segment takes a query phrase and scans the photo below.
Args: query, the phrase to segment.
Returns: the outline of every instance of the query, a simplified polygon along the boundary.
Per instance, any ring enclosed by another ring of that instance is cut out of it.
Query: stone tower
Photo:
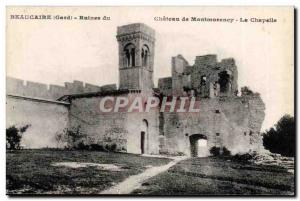
[[[152,90],[153,86],[153,69],[154,57],[155,35],[155,31],[151,28],[144,24],[140,23],[136,23],[118,27],[117,32],[117,39],[119,46],[119,89],[138,89],[143,91],[147,91]]]

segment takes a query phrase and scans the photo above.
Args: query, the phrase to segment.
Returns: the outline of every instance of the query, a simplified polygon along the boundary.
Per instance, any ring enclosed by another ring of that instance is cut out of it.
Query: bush
[[[108,151],[114,152],[117,151],[117,145],[115,143],[110,145],[108,144],[105,145],[105,149]]]
[[[107,151],[102,145],[98,144],[91,144],[90,146],[90,150],[97,151]]]
[[[210,151],[211,155],[216,156],[230,156],[231,154],[231,152],[225,147],[222,148],[222,149],[219,147],[215,147],[215,146],[211,148]]]
[[[177,152],[176,155],[179,156],[184,156],[186,155],[182,152]]]
[[[245,163],[251,162],[249,161],[252,160],[254,157],[255,156],[249,153],[244,153],[246,154],[237,154],[232,157],[232,160],[235,161]]]
[[[110,151],[116,151],[117,147],[117,145],[116,144],[112,144],[110,147]]]
[[[9,149],[13,150],[20,149],[20,144],[22,136],[22,134],[31,126],[29,125],[25,125],[25,126],[18,128],[17,128],[14,126],[12,126],[6,129],[6,148]]]
[[[241,90],[241,94],[244,95],[253,95],[254,94],[252,90],[250,90],[250,88],[246,86],[244,87],[242,87]]]
[[[67,128],[65,129],[61,132],[56,134],[55,139],[57,143],[57,147],[61,147],[61,145],[65,145],[64,148],[65,149],[88,149],[87,145],[84,144],[82,140],[85,138],[86,138],[87,135],[82,132],[80,126],[79,126],[69,129]]]
[[[89,150],[90,148],[91,147],[87,145],[83,142],[79,142],[76,147],[77,150]]]
[[[74,147],[77,141],[82,139],[82,138],[86,137],[86,134],[83,134],[81,130],[81,128],[79,125],[78,127],[70,129],[71,130],[66,130],[65,135],[69,141],[70,144],[72,144],[70,145]]]
[[[220,147],[215,147],[215,146],[211,148],[210,151],[211,155],[215,156],[219,156],[220,154]]]
[[[230,156],[231,154],[231,152],[225,147],[223,147],[223,156]]]

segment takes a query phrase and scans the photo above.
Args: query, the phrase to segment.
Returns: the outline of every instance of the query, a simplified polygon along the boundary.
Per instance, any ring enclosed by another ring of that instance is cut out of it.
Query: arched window
[[[149,58],[149,53],[150,55],[149,49],[147,45],[143,45],[141,53],[142,62],[142,66],[148,66]]]
[[[135,46],[131,43],[127,44],[124,48],[124,59],[123,63],[124,67],[131,67],[135,66]]]
[[[125,57],[124,61],[125,59],[124,65],[125,67],[129,67],[130,65],[130,53],[128,49],[125,49]]]

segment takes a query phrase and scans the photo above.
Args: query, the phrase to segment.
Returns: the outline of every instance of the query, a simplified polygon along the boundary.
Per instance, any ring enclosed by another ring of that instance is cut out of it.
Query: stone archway
[[[209,152],[207,144],[207,136],[206,136],[202,134],[194,134],[189,137],[190,141],[190,153],[191,157],[205,157],[209,156]]]

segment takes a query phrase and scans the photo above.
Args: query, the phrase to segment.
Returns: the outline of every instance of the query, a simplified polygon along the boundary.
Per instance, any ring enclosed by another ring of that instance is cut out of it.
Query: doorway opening
[[[143,130],[141,133],[141,144],[140,142],[141,146],[141,154],[144,154],[145,152],[145,133]]]
[[[148,121],[145,119],[142,120],[142,121],[140,133],[140,148],[141,152],[139,153],[143,154],[147,154],[149,151],[149,143],[148,126]]]
[[[209,154],[207,142],[207,137],[205,135],[201,134],[194,134],[189,137],[190,139],[190,149],[191,157],[205,157],[209,156]]]

